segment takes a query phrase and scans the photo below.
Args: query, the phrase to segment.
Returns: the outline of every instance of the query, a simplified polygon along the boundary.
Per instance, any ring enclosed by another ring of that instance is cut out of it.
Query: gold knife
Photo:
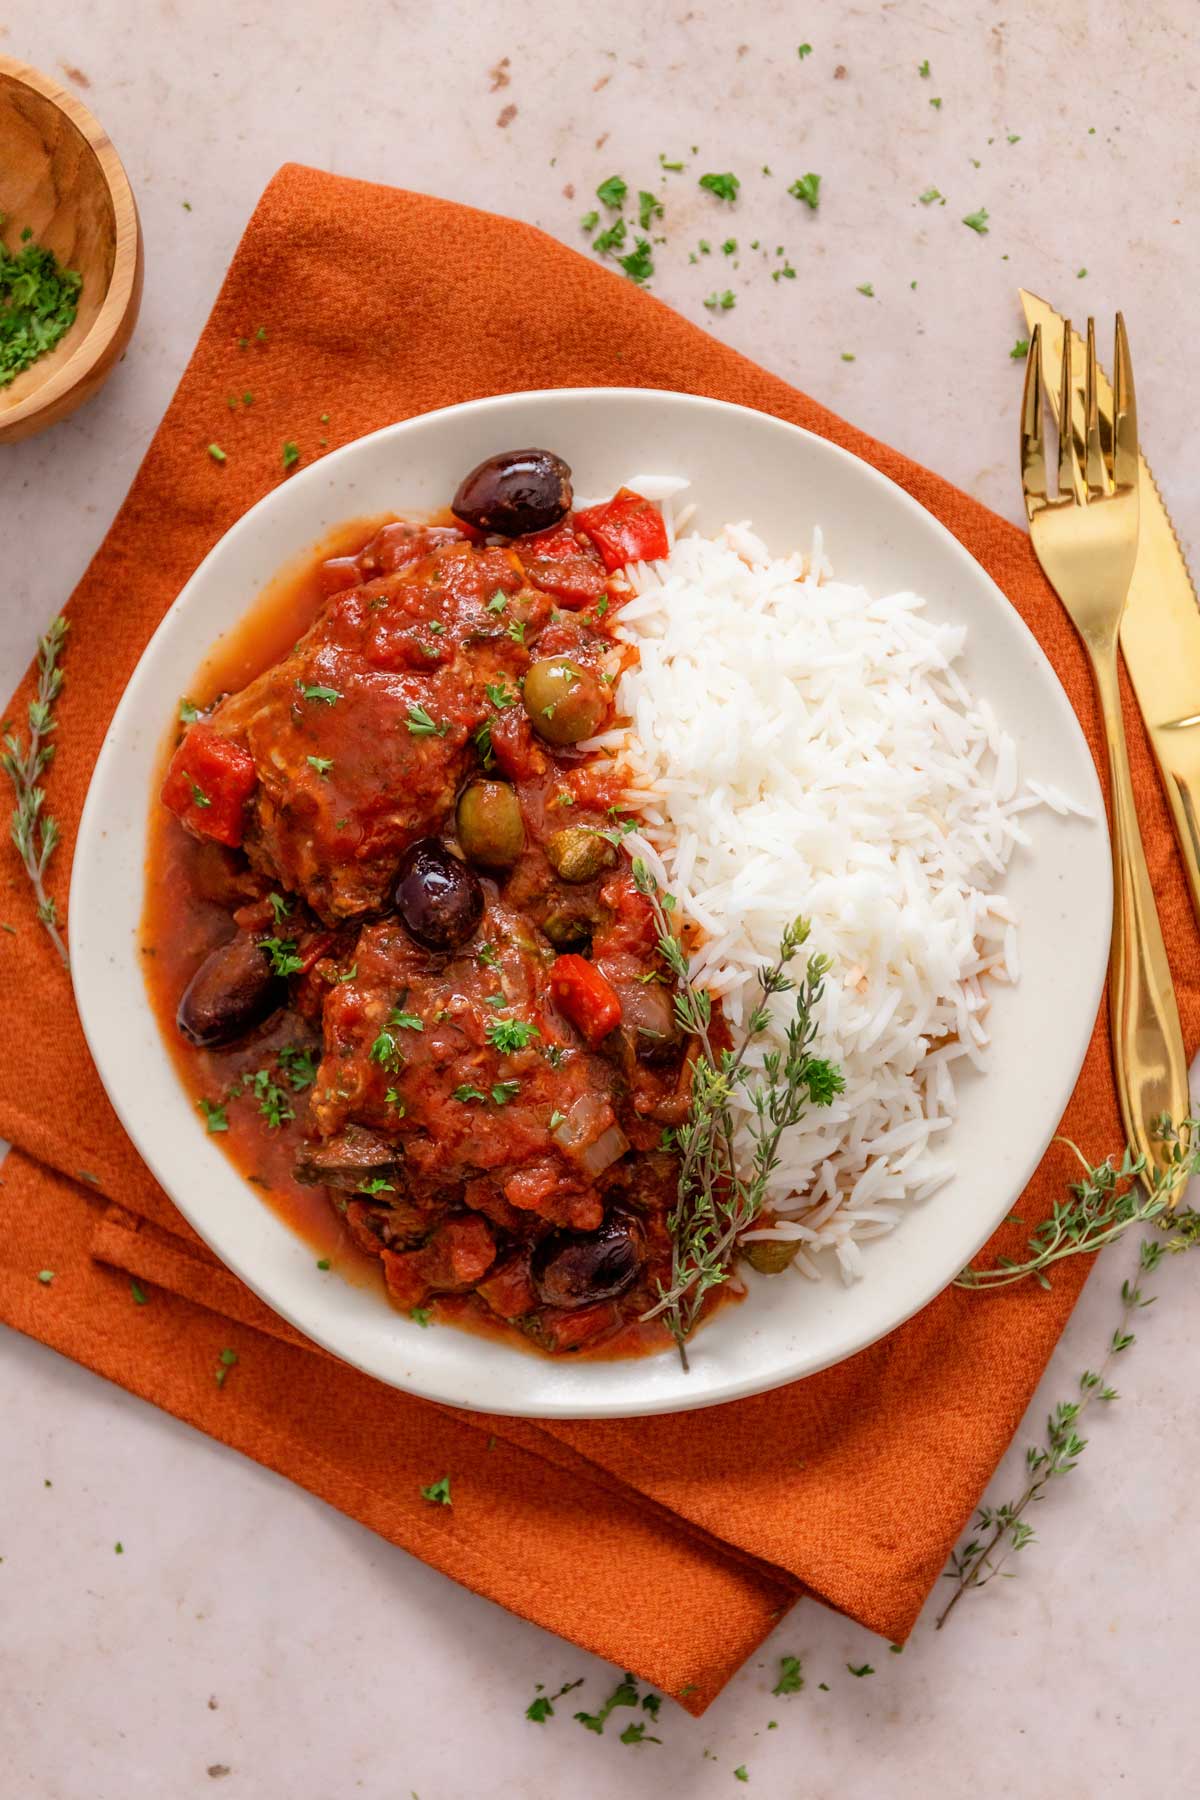
[[[1121,649],[1148,733],[1170,807],[1196,914],[1200,921],[1200,605],[1181,546],[1144,454],[1140,456],[1140,531],[1137,557],[1121,627]],[[1042,374],[1048,393],[1058,392],[1062,364],[1063,320],[1046,302],[1025,289],[1019,291],[1028,326],[1041,325]],[[1097,396],[1102,434],[1111,440],[1113,399],[1108,377],[1098,370]],[[1082,384],[1074,396],[1072,423],[1077,444],[1084,445],[1085,400]],[[1082,341],[1073,333],[1083,368]]]

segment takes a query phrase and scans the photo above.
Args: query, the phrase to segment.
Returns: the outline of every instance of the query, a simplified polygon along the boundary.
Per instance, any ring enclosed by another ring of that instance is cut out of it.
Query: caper
[[[584,826],[569,826],[556,831],[545,843],[545,852],[548,860],[561,879],[569,883],[584,883],[616,863],[616,854],[611,844],[596,831]]]
[[[492,780],[474,780],[464,789],[458,801],[456,813],[457,836],[464,854],[473,862],[491,870],[510,867],[520,855],[524,845],[524,829],[519,799],[514,789],[506,783]]]
[[[759,1272],[767,1275],[780,1273],[791,1265],[800,1247],[800,1240],[764,1240],[752,1241],[743,1247],[743,1252],[749,1262]]]
[[[544,740],[556,745],[574,744],[595,734],[606,709],[605,697],[596,677],[565,657],[538,660],[532,663],[525,676],[523,688],[524,705],[534,729]]]

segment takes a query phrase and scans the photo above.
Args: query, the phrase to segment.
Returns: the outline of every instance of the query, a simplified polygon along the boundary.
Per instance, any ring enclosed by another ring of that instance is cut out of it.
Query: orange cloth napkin
[[[837,1368],[772,1394],[703,1412],[646,1420],[538,1425],[453,1411],[389,1390],[308,1344],[217,1263],[155,1185],[115,1120],[83,1044],[67,978],[38,922],[15,856],[0,853],[0,913],[17,935],[0,934],[0,1131],[14,1142],[0,1189],[0,1317],[288,1476],[471,1588],[655,1683],[699,1713],[800,1593],[810,1592],[892,1640],[904,1638],[1023,1413],[1087,1271],[1082,1261],[1061,1266],[1048,1293],[1031,1284],[991,1297],[951,1289],[890,1337]],[[697,392],[759,408],[818,432],[881,468],[946,524],[997,580],[1044,645],[1097,749],[1091,685],[1077,641],[1021,533],[939,478],[867,437],[613,275],[528,226],[420,196],[288,166],[272,181],[249,226],[200,342],[121,512],[72,599],[57,756],[47,786],[66,838],[52,880],[61,900],[87,782],[110,715],[151,631],[208,549],[251,504],[282,479],[281,445],[295,439],[305,459],[414,413],[497,392],[568,385],[639,385]],[[1128,709],[1135,783],[1190,1051],[1200,1035],[1200,945],[1143,732]],[[1064,1126],[1096,1158],[1119,1147],[1120,1132],[1104,1022],[1099,1024]],[[1052,1147],[1018,1209],[1029,1224],[1045,1214],[1071,1171],[1066,1151]],[[449,1472],[454,1507],[430,1507],[418,1490]],[[214,1379],[223,1347],[240,1358],[222,1387]],[[226,399],[249,388],[255,404],[231,412]],[[999,1247],[1016,1248],[1026,1232],[1008,1226]],[[206,453],[215,439],[229,455],[220,467]],[[28,680],[9,712],[22,718]]]

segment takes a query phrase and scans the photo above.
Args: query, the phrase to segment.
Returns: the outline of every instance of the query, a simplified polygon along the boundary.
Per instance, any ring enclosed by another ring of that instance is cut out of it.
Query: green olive
[[[589,941],[596,921],[586,914],[581,914],[568,905],[551,911],[542,923],[542,931],[558,949],[584,946]]]
[[[475,780],[465,788],[459,798],[456,813],[457,834],[463,853],[469,860],[487,868],[499,869],[511,866],[520,855],[524,845],[524,829],[519,799],[513,788],[506,783],[490,780]]]
[[[545,852],[549,862],[561,879],[569,883],[580,883],[588,881],[605,869],[615,865],[616,855],[612,845],[595,831],[584,826],[569,826],[556,831],[545,844]]]
[[[754,1268],[762,1274],[777,1274],[790,1267],[800,1247],[800,1240],[757,1240],[743,1246],[743,1253]]]
[[[525,676],[523,694],[525,709],[536,732],[545,740],[556,745],[574,744],[594,734],[606,712],[605,696],[596,677],[565,657],[538,660],[532,663]]]

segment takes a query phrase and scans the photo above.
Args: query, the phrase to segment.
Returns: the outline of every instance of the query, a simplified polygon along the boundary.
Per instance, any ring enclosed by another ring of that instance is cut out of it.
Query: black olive
[[[544,1304],[562,1309],[575,1309],[620,1295],[634,1282],[641,1262],[640,1241],[630,1220],[614,1215],[596,1233],[551,1232],[535,1249],[531,1263],[531,1275],[536,1292]]]
[[[436,840],[426,838],[411,846],[401,862],[395,894],[397,911],[410,934],[424,947],[442,952],[459,948],[474,935],[483,913],[484,894],[476,875]]]
[[[287,998],[286,982],[274,974],[267,956],[251,933],[243,932],[208,955],[196,971],[179,1001],[176,1021],[181,1034],[198,1047],[213,1047],[231,1042],[265,1021]]]
[[[571,470],[555,453],[533,448],[499,453],[478,464],[459,485],[451,509],[455,516],[482,532],[512,537],[539,532],[559,523],[569,511],[572,503]]]

